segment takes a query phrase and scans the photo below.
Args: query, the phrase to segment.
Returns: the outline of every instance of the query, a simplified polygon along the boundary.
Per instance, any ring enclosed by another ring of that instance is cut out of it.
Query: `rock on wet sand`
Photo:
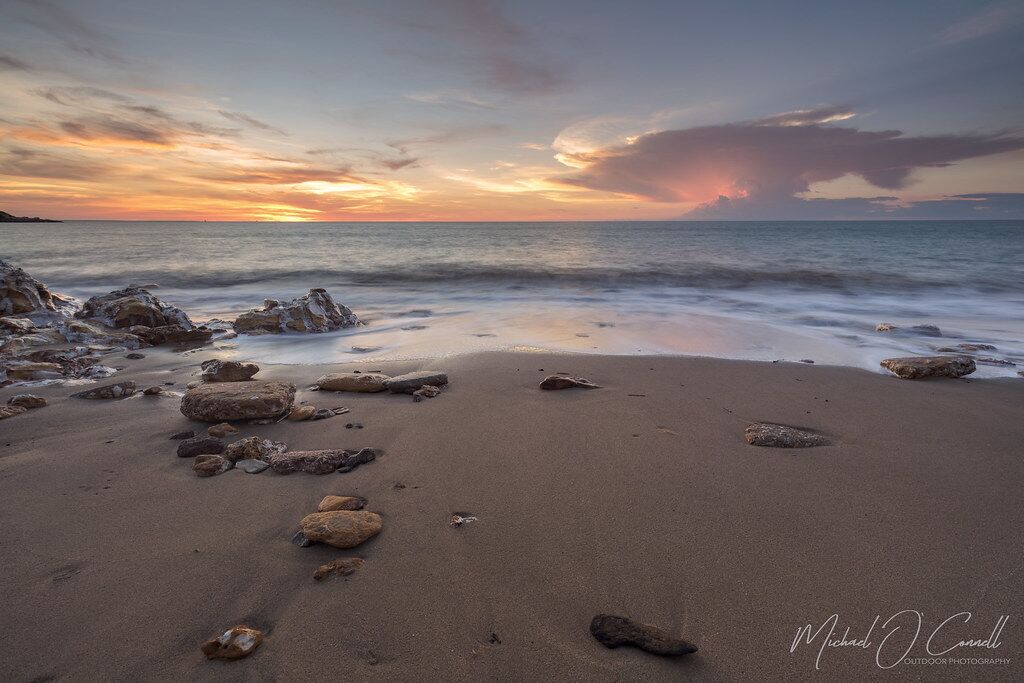
[[[386,391],[385,383],[391,378],[387,375],[379,373],[333,373],[319,377],[315,383],[321,390],[329,391],[371,393]]]
[[[332,575],[344,576],[348,576],[364,566],[365,562],[363,559],[356,557],[351,558],[340,558],[319,566],[314,572],[313,577],[315,580],[320,581]]]
[[[782,448],[801,448],[830,445],[831,441],[823,435],[815,432],[790,426],[771,423],[755,423],[748,426],[745,431],[745,439],[748,444],[756,446]]]
[[[290,410],[294,399],[296,388],[290,383],[275,381],[248,381],[204,384],[188,389],[181,401],[181,412],[190,419],[211,422],[225,422],[232,421],[276,418]]]
[[[210,436],[200,436],[182,440],[179,444],[177,450],[178,457],[194,457],[199,455],[216,454],[220,454],[224,452],[225,448],[225,442],[221,439]]]
[[[322,500],[318,506],[318,512],[325,512],[339,510],[359,510],[366,506],[367,501],[365,498],[354,496],[348,496],[328,495]]]
[[[388,379],[385,383],[385,387],[393,393],[406,393],[411,394],[426,385],[440,387],[448,384],[448,378],[447,374],[443,372],[427,370],[404,374]]]
[[[576,377],[564,375],[552,375],[545,378],[539,385],[542,390],[559,390],[571,388],[586,388],[591,389],[600,387],[589,380],[581,377]]]
[[[637,623],[625,617],[603,614],[598,614],[591,620],[590,631],[593,637],[604,646],[610,649],[628,645],[633,646],[650,653],[663,656],[678,656],[690,654],[698,651],[697,646],[654,626]]]
[[[209,477],[217,475],[230,470],[233,466],[232,462],[218,455],[200,455],[196,457],[193,463],[193,470],[198,477]]]
[[[259,366],[253,363],[245,363],[229,360],[211,359],[201,363],[202,373],[202,379],[207,382],[238,382],[247,381],[260,371]]]
[[[256,629],[251,628],[245,625],[237,625],[226,631],[222,635],[209,639],[201,645],[201,650],[208,659],[235,660],[246,657],[256,650],[263,641],[263,633]]]
[[[975,372],[976,365],[974,360],[966,356],[935,356],[931,357],[913,357],[891,358],[882,360],[880,365],[889,370],[899,377],[905,379],[918,379],[932,377],[943,377],[958,378]]]
[[[94,400],[115,399],[125,398],[136,393],[137,389],[136,384],[132,381],[124,381],[117,383],[93,388],[73,394],[72,397]]]
[[[383,519],[377,513],[361,510],[354,511],[344,510],[308,514],[300,523],[301,531],[308,540],[315,542],[320,542],[343,549],[357,546],[381,532]]]

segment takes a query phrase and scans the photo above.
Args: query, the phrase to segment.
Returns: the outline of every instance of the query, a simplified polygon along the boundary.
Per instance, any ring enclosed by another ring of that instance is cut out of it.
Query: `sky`
[[[0,0],[0,211],[65,219],[344,221],[438,220],[451,221],[749,219],[1024,218],[1024,2],[933,1],[774,2],[404,0],[328,1]]]

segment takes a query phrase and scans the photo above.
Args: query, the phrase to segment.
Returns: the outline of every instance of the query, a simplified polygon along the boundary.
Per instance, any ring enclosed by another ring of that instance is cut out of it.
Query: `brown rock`
[[[233,466],[232,462],[218,455],[197,455],[193,464],[193,470],[198,477],[209,477],[217,475],[230,470]]]
[[[262,632],[244,625],[238,625],[226,631],[222,634],[203,643],[201,649],[208,659],[236,660],[246,657],[256,650],[263,641],[263,636]]]
[[[590,631],[593,637],[604,646],[611,649],[626,645],[631,645],[650,653],[663,656],[678,656],[690,654],[699,651],[696,646],[657,627],[637,623],[625,617],[603,614],[598,614],[591,620]]]
[[[234,462],[242,460],[260,460],[268,463],[273,456],[287,451],[287,445],[282,442],[277,442],[264,438],[253,436],[236,441],[228,445],[224,453],[224,457]]]
[[[540,388],[544,390],[558,390],[572,388],[600,388],[599,386],[584,378],[561,375],[553,375],[544,379],[540,384]]]
[[[20,335],[31,333],[35,329],[35,325],[30,319],[24,318],[6,316],[0,318],[0,331]]]
[[[307,420],[313,417],[317,411],[316,407],[311,405],[301,405],[293,408],[288,416],[288,420],[293,421],[302,421]]]
[[[976,366],[974,359],[964,356],[936,356],[932,357],[915,357],[893,358],[882,360],[880,365],[903,379],[918,379],[930,377],[945,377],[958,378],[975,372]]]
[[[30,394],[18,394],[8,399],[7,404],[10,406],[19,406],[28,409],[33,409],[47,406],[46,398]]]
[[[95,400],[102,399],[121,399],[135,394],[137,389],[135,383],[131,381],[124,381],[117,383],[98,387],[72,394],[72,397]]]
[[[251,381],[247,382],[212,383],[204,384],[188,389],[182,400],[181,407],[182,414],[191,419],[212,422],[267,419],[278,417],[289,411],[294,400],[295,386],[289,383],[274,381]]]
[[[389,378],[385,383],[386,388],[394,393],[406,393],[411,394],[423,387],[428,385],[433,386],[440,387],[448,384],[448,378],[447,374],[443,372],[426,370],[410,373]]]
[[[426,398],[432,398],[437,396],[441,393],[441,389],[437,386],[426,385],[413,392],[413,396],[414,402],[419,402]]]
[[[328,495],[322,500],[318,506],[318,512],[324,512],[342,510],[359,510],[366,506],[367,501],[365,498],[353,496],[346,496]]]
[[[0,407],[0,420],[6,419],[18,415],[25,413],[28,409],[22,406],[12,405],[4,405]]]
[[[746,442],[751,445],[766,447],[787,448],[800,448],[830,445],[830,440],[826,437],[815,432],[779,424],[769,423],[756,423],[748,426],[745,431]]]
[[[48,379],[57,379],[63,377],[62,366],[56,363],[44,362],[32,362],[15,364],[7,366],[7,379],[15,381],[26,381]]]
[[[338,449],[328,449],[326,450],[300,451],[281,453],[272,455],[269,461],[272,469],[279,474],[288,474],[296,472],[304,472],[312,474],[325,474],[333,472],[339,468],[345,460],[348,452]]]
[[[149,396],[153,396],[162,394],[163,390],[161,386],[150,386],[143,390],[143,394]]]
[[[327,512],[317,512],[306,516],[300,523],[302,533],[312,542],[322,542],[334,547],[343,548],[355,547],[378,534],[382,528],[382,519],[378,514],[362,510],[354,511],[339,510]]]
[[[216,359],[212,359],[202,362],[202,379],[207,382],[233,382],[248,381],[260,370],[259,366],[253,363],[243,363],[236,361],[228,361]]]
[[[386,390],[385,384],[390,378],[386,375],[378,373],[332,373],[318,378],[315,383],[323,391],[336,391],[370,393],[382,392]]]
[[[354,557],[352,558],[340,558],[326,564],[322,565],[315,570],[313,577],[315,580],[320,581],[332,575],[348,576],[364,566],[365,562],[362,558]]]
[[[224,438],[232,434],[237,434],[240,430],[232,424],[225,422],[207,427],[207,432],[211,437]]]

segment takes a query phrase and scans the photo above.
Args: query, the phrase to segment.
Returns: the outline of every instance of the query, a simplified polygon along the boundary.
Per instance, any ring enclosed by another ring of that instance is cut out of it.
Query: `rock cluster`
[[[325,289],[313,288],[305,295],[285,304],[273,299],[265,300],[263,308],[251,310],[238,316],[233,324],[234,330],[239,333],[256,334],[295,332],[308,332],[319,333],[359,325],[358,317],[347,307],[336,303]]]
[[[771,423],[755,423],[748,426],[745,430],[745,439],[748,444],[756,446],[782,448],[801,448],[830,445],[831,441],[826,436],[809,430],[783,425]]]
[[[690,654],[698,651],[697,646],[654,626],[637,623],[625,617],[598,613],[591,621],[590,632],[595,639],[607,648],[616,648],[622,646],[633,646],[650,653],[663,656],[678,656]]]
[[[913,357],[891,358],[882,360],[880,365],[903,379],[919,379],[931,377],[944,377],[957,378],[976,372],[976,364],[974,359],[966,356],[934,356],[932,357]]]

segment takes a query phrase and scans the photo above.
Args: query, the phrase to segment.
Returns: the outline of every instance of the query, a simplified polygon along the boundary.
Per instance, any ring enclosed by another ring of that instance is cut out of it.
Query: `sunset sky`
[[[262,220],[529,220],[731,218],[1024,218],[1024,3],[935,0],[872,2],[581,2],[457,0],[295,1],[0,0],[0,211],[63,218]]]

